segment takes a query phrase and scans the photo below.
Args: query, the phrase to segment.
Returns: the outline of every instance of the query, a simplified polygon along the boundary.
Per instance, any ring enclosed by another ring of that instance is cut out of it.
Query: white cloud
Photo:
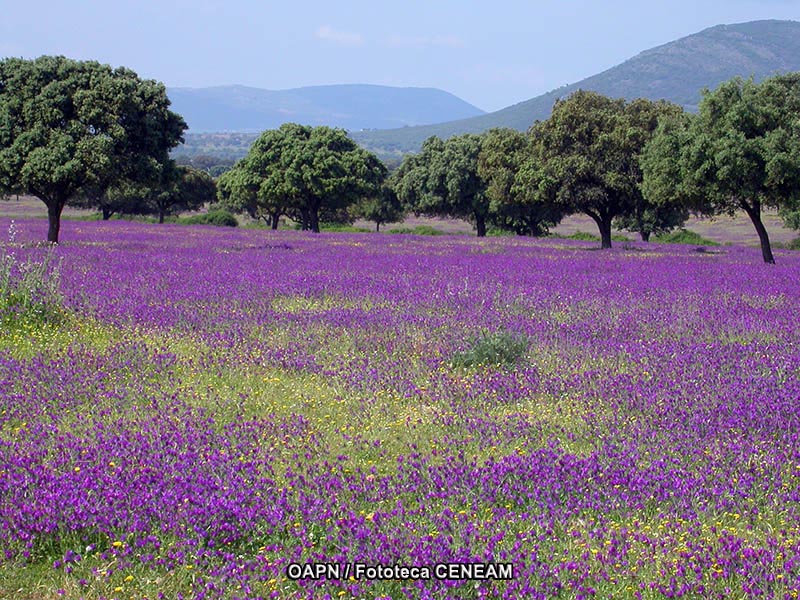
[[[460,48],[465,46],[464,41],[456,35],[411,36],[392,35],[385,39],[385,45],[394,48],[410,48],[421,49],[438,47],[439,48]]]
[[[340,31],[335,29],[329,25],[325,24],[318,27],[314,34],[316,38],[334,43],[339,45],[348,46],[362,46],[364,43],[364,37],[359,33]]]

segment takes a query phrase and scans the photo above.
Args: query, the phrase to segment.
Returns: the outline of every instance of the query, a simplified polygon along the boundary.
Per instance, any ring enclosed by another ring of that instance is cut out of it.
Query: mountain
[[[678,103],[688,110],[696,110],[703,88],[711,89],[734,76],[754,77],[757,81],[774,74],[800,70],[800,22],[769,20],[731,25],[720,25],[643,52],[617,66],[573,84],[562,87],[537,97],[485,115],[428,126],[378,131],[355,132],[350,135],[363,146],[385,155],[418,150],[424,140],[433,135],[444,138],[464,133],[479,133],[493,127],[508,127],[525,131],[536,121],[548,118],[555,101],[579,89],[595,91],[611,97],[665,99]]]
[[[172,103],[172,110],[182,115],[187,122],[192,133],[213,132],[257,132],[278,127],[285,122],[295,122],[307,125],[326,125],[345,128],[352,131],[368,128],[392,128],[428,124],[480,115],[485,112],[449,93],[434,88],[406,88],[371,85],[341,85],[317,86],[275,91],[235,85],[204,88],[168,88],[168,95]]]

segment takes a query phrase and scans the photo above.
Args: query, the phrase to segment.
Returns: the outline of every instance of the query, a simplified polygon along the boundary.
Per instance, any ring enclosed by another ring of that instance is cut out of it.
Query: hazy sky
[[[800,0],[671,0],[666,2],[562,0],[493,0],[471,3],[460,0],[397,0],[389,4],[376,0],[345,1],[145,0],[118,2],[111,0],[0,0],[0,56],[32,58],[44,54],[59,54],[78,59],[90,59],[134,69],[140,76],[159,80],[170,86],[202,86],[240,84],[272,89],[339,83],[362,83],[443,88],[485,110],[496,110],[612,67],[639,52],[714,25],[762,19],[800,19]]]

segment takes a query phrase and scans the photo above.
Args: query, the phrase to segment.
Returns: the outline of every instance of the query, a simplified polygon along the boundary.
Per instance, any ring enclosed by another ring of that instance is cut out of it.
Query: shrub
[[[368,233],[372,231],[369,229],[352,225],[340,223],[320,223],[320,230],[326,232],[356,233]]]
[[[695,232],[682,228],[678,230],[667,234],[656,236],[653,240],[659,243],[674,244],[699,245],[702,246],[718,246],[718,243],[703,237]]]
[[[443,235],[445,233],[429,225],[416,225],[413,229],[405,226],[389,229],[386,233],[393,234],[403,234],[426,235],[430,236]]]
[[[228,211],[223,209],[215,209],[203,214],[194,215],[190,217],[182,218],[179,222],[183,224],[192,225],[200,224],[220,226],[238,227],[238,221],[234,215]]]
[[[600,241],[600,237],[596,235],[589,233],[580,231],[576,231],[576,232],[567,236],[566,235],[566,239],[578,240],[583,241]]]
[[[54,247],[48,246],[43,249],[43,255],[40,261],[27,260],[23,262],[16,257],[15,242],[16,232],[13,220],[9,228],[10,243],[0,254],[0,322],[5,326],[13,325],[17,326],[31,322],[59,322],[63,316],[62,299],[60,292],[60,265],[54,256]]]
[[[529,343],[527,337],[505,331],[486,334],[473,340],[468,349],[457,354],[452,361],[454,367],[472,367],[484,365],[496,365],[513,366],[519,363],[527,353]]]
[[[430,236],[442,235],[445,233],[429,225],[418,225],[413,228],[413,234],[418,235],[432,235]]]
[[[777,243],[773,244],[775,247],[790,250],[800,250],[800,237],[797,237],[792,240],[788,242],[782,243]]]

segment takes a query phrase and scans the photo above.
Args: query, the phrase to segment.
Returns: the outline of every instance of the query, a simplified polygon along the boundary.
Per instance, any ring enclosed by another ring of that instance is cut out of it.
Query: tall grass
[[[0,324],[7,326],[33,322],[54,322],[60,320],[63,315],[60,287],[60,262],[54,254],[54,249],[51,245],[43,248],[39,259],[27,258],[23,260],[17,254],[19,246],[16,242],[16,228],[13,220],[8,229],[9,242],[0,254]]]

